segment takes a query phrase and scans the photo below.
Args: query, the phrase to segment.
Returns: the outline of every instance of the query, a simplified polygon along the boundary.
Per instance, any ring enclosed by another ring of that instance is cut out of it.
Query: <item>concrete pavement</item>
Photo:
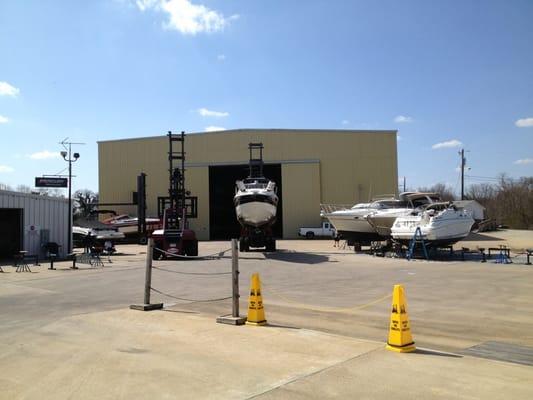
[[[283,327],[237,327],[213,323],[213,319],[200,315],[175,312],[157,311],[146,313],[129,309],[67,317],[19,336],[9,349],[3,348],[0,359],[0,399],[175,399],[179,398],[198,399],[322,399],[326,398],[469,399],[530,399],[532,394],[533,368],[482,359],[429,352],[398,354],[384,350],[384,344],[308,330]]]
[[[230,312],[230,302],[188,303],[153,294],[153,301],[167,301],[167,310],[147,313],[126,309],[130,304],[141,302],[144,274],[144,247],[123,246],[126,255],[113,257],[113,263],[94,270],[83,264],[79,271],[68,270],[70,263],[57,263],[58,271],[48,271],[44,265],[30,273],[0,273],[0,399],[135,398],[277,398],[405,398],[524,399],[533,397],[533,367],[466,356],[467,348],[489,342],[533,347],[533,296],[533,267],[490,263],[406,261],[371,257],[333,248],[331,241],[280,241],[281,252],[272,254],[257,252],[241,254],[241,312],[246,313],[246,296],[250,274],[259,271],[264,282],[263,294],[269,327],[234,327],[214,323],[216,316]],[[222,272],[230,270],[230,258],[218,260],[158,262],[154,264],[169,271],[154,270],[153,286],[171,294],[199,300],[229,295],[231,284],[226,276],[184,276],[181,272]],[[390,307],[389,298],[359,309],[390,292],[394,283],[405,285],[414,338],[418,345],[439,351],[398,354],[384,350]],[[202,242],[199,253],[207,254],[229,247],[225,242]]]

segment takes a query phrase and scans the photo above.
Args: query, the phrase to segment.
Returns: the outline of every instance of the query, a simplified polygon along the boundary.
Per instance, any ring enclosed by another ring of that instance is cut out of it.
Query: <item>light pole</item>
[[[72,186],[72,163],[77,161],[81,155],[78,153],[71,154],[71,147],[72,143],[68,143],[68,159],[67,156],[67,151],[61,151],[61,155],[65,161],[69,162],[69,166],[68,195],[68,236],[67,255],[72,252],[71,244],[72,240],[72,198],[71,194]]]

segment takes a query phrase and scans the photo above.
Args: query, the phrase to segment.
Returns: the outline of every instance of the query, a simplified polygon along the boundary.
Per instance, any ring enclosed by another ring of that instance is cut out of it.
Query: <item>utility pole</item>
[[[464,147],[459,153],[461,157],[461,200],[464,200],[464,171],[466,163],[466,160],[464,156]]]
[[[71,145],[82,145],[86,143],[81,143],[67,142],[68,137],[58,144],[60,144],[63,146],[65,150],[60,152],[63,159],[69,163],[68,195],[68,235],[67,254],[72,253],[72,192],[71,194],[72,186],[72,163],[77,161],[81,154],[77,153],[72,154],[71,149]]]
[[[404,175],[403,180],[403,192],[406,192],[406,178]]]

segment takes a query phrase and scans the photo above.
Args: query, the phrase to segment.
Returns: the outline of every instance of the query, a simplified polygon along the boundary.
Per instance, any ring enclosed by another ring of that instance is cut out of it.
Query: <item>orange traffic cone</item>
[[[262,298],[261,291],[259,275],[258,273],[254,273],[251,278],[251,286],[249,300],[248,314],[246,323],[252,325],[265,325],[267,322],[265,318],[265,315]]]
[[[393,292],[392,307],[388,340],[386,348],[392,351],[401,352],[412,352],[416,350],[410,329],[410,325],[407,310],[407,304],[402,285],[395,285]]]

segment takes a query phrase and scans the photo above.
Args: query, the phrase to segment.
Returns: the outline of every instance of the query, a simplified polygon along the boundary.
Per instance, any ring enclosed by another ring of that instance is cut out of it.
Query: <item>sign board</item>
[[[31,234],[35,234],[39,232],[40,231],[40,227],[35,225],[30,225],[26,227],[26,231],[30,233]]]
[[[64,188],[68,187],[68,179],[66,178],[41,177],[36,177],[35,180],[35,187],[39,187],[60,188]]]

